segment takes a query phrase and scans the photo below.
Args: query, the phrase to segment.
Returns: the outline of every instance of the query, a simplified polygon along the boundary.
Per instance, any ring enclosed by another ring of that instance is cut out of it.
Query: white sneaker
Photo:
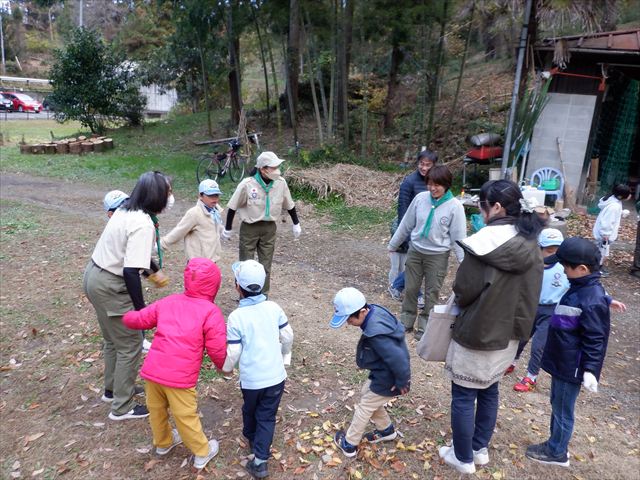
[[[219,446],[218,442],[214,439],[213,439],[208,442],[209,444],[209,454],[203,457],[199,456],[194,456],[194,461],[193,466],[197,469],[201,469],[205,467],[211,459],[215,457],[219,450]]]
[[[150,348],[151,348],[152,342],[149,341],[145,339],[143,339],[142,346],[142,352],[146,354],[147,353],[149,352]]]
[[[485,447],[477,451],[473,449],[473,458],[474,464],[481,466],[483,466],[489,463],[489,458],[488,449]]]
[[[177,430],[173,428],[172,433],[172,444],[168,447],[164,448],[156,447],[156,454],[162,456],[166,455],[174,448],[178,445],[183,443],[183,442]]]
[[[484,447],[479,450],[473,450],[473,458],[474,464],[482,466],[488,464],[490,460],[487,447]],[[454,447],[453,441],[450,448]]]
[[[459,461],[455,455],[454,448],[448,446],[444,446],[439,448],[439,455],[445,462],[445,463],[454,468],[459,472],[465,474],[472,474],[476,472],[475,464],[473,462],[465,463]]]

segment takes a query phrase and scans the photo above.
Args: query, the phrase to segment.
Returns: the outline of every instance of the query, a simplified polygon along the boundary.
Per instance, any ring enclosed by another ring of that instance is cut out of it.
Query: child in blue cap
[[[206,179],[199,183],[199,198],[196,205],[187,211],[176,227],[161,238],[161,247],[165,249],[183,240],[185,253],[187,260],[195,257],[206,258],[216,262],[220,259],[221,249],[220,237],[223,227],[221,214],[223,210],[219,203],[219,198],[222,193],[217,183],[211,179]]]
[[[334,307],[335,313],[330,322],[331,328],[340,328],[344,323],[361,328],[362,332],[356,351],[356,363],[359,368],[370,370],[369,376],[361,391],[361,398],[355,408],[353,419],[347,431],[341,430],[334,435],[334,442],[346,457],[357,456],[357,448],[363,436],[370,444],[396,439],[397,433],[393,424],[384,407],[391,397],[408,393],[410,388],[410,358],[405,339],[404,326],[387,310],[381,306],[367,303],[363,294],[355,288],[347,287],[339,291],[334,298]],[[372,432],[364,433],[370,419],[376,427]]]

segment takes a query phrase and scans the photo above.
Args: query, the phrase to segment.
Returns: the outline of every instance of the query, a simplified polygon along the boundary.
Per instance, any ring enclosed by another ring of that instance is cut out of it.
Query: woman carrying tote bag
[[[543,272],[543,263],[536,239],[544,223],[533,210],[533,206],[524,200],[517,184],[507,180],[485,182],[480,191],[480,209],[486,226],[475,234],[459,242],[466,254],[457,272],[453,288],[460,311],[455,322],[445,364],[446,374],[452,382],[451,423],[453,438],[452,446],[441,447],[439,453],[446,463],[462,473],[474,473],[476,466],[489,463],[488,446],[496,423],[498,407],[498,382],[515,355],[519,341],[528,339],[537,307]]]

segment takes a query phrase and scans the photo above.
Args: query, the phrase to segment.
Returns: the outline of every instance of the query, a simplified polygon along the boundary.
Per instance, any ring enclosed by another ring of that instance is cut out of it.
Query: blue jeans
[[[460,461],[466,463],[473,462],[473,450],[479,450],[488,446],[496,424],[499,398],[498,381],[485,389],[478,389],[463,387],[452,382],[451,419],[451,424],[453,435],[453,441],[456,458]],[[477,407],[473,404],[477,399]]]
[[[567,454],[569,441],[572,435],[575,417],[574,413],[576,401],[582,384],[571,383],[552,377],[550,400],[552,411],[550,427],[550,437],[547,442],[547,446],[551,455],[556,456]]]
[[[538,375],[540,368],[541,361],[548,334],[548,330],[551,317],[555,308],[555,304],[551,305],[539,305],[536,312],[536,315],[530,338],[531,338],[531,347],[530,358],[528,364],[528,372],[534,375]],[[519,344],[516,356],[518,360],[528,341],[523,341],[522,340]]]
[[[270,456],[270,449],[275,430],[276,416],[278,408],[284,389],[284,381],[279,384],[261,389],[253,390],[241,388],[244,402],[242,407],[243,421],[243,434],[253,446],[253,452],[256,458],[263,460],[267,460]]]

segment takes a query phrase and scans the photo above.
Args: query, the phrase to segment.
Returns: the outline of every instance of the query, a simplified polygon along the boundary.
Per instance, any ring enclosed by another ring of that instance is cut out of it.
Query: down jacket
[[[398,197],[398,209],[397,207],[398,222],[400,222],[404,216],[412,201],[416,195],[427,190],[425,179],[418,170],[405,177],[400,186]]]
[[[540,250],[535,239],[529,240],[518,234],[514,226],[509,224],[501,224],[498,219],[466,239],[458,242],[465,252],[464,258],[457,272],[453,288],[460,311],[453,328],[452,337],[457,343],[469,349],[491,351],[506,349],[511,340],[528,340],[538,303],[544,267]]]
[[[142,378],[173,388],[193,388],[197,382],[205,347],[209,356],[218,369],[222,369],[226,356],[226,327],[222,313],[218,306],[213,303],[221,282],[220,270],[210,259],[194,258],[188,262],[184,272],[185,293],[171,295],[156,302],[139,311],[131,311],[124,314],[123,321],[128,328],[142,330],[156,328],[152,346],[144,361],[140,374]]]
[[[569,279],[570,287],[557,306],[551,319],[542,360],[541,367],[551,375],[567,382],[578,384],[582,383],[584,371],[590,371],[598,380],[605,359],[610,329],[610,312],[609,308],[611,300],[606,294],[599,280],[600,274],[594,273],[584,277]]]
[[[405,339],[405,333],[403,325],[386,309],[378,305],[370,304],[370,310],[365,319],[363,333],[358,344],[356,354],[356,363],[359,368],[370,370],[369,379],[371,380],[370,389],[375,393],[382,396],[391,396],[400,395],[400,389],[409,385],[410,381],[410,358]],[[395,386],[395,390],[390,390]]]

